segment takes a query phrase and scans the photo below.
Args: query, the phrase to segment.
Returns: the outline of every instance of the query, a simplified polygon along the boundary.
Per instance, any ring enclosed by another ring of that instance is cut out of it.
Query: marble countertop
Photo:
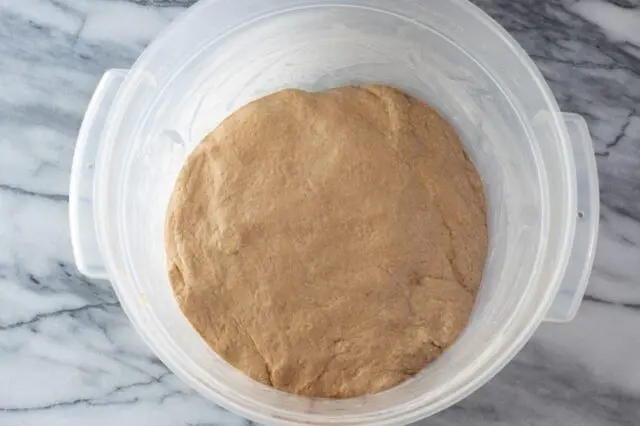
[[[73,266],[67,217],[69,175],[76,134],[90,97],[100,76],[109,68],[128,68],[150,40],[193,0],[0,0],[0,425],[156,425],[246,425],[251,423],[211,404],[186,387],[151,354],[129,324],[107,282],[86,280]],[[572,425],[640,425],[640,231],[640,4],[639,0],[473,0],[516,37],[543,71],[563,110],[585,115],[593,136],[599,170],[602,206],[600,236],[595,268],[584,301],[575,320],[567,324],[543,324],[521,353],[487,385],[448,411],[420,423],[424,425],[523,426]]]

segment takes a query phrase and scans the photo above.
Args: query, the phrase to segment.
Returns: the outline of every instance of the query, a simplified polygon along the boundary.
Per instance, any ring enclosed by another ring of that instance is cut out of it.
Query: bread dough
[[[356,86],[315,93],[286,89],[253,102],[235,112],[207,136],[189,157],[179,175],[169,206],[166,224],[166,248],[170,281],[182,312],[198,333],[222,358],[257,381],[287,392],[314,397],[350,397],[383,391],[415,375],[451,345],[467,323],[479,286],[487,249],[486,208],[481,181],[452,126],[433,109],[395,89],[380,85]]]

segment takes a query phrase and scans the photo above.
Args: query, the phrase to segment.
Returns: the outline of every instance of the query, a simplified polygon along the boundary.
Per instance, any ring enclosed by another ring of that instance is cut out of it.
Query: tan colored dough
[[[181,311],[206,342],[224,359],[254,379],[287,392],[317,397],[350,397],[383,391],[409,378],[438,357],[455,340],[468,321],[481,278],[487,247],[486,210],[481,181],[453,129],[435,110],[391,87],[373,85],[340,88],[318,94],[286,89],[246,105],[226,119],[192,152],[177,180],[167,214],[166,245],[170,280]]]

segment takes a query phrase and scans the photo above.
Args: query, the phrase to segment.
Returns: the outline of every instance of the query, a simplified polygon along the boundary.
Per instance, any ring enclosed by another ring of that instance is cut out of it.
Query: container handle
[[[599,217],[599,185],[595,158],[592,142],[587,125],[583,117],[577,114],[563,112],[562,117],[565,123],[571,142],[576,170],[577,194],[576,226],[571,255],[559,290],[546,316],[544,321],[555,322],[568,322],[574,318],[585,293],[594,260],[598,233]]]
[[[103,263],[96,232],[94,217],[94,166],[104,127],[110,108],[129,70],[112,69],[106,72],[101,79],[90,101],[80,128],[72,163],[69,194],[69,211],[71,238],[73,254],[78,270],[87,277],[106,280],[108,276]]]

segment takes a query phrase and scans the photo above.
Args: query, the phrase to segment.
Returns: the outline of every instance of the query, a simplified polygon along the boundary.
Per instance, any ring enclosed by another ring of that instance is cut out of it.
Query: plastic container
[[[73,163],[70,199],[72,240],[78,268],[88,276],[111,280],[124,309],[141,336],[165,364],[193,388],[220,405],[263,424],[384,425],[408,424],[447,408],[489,380],[520,350],[542,320],[563,321],[573,317],[582,297],[592,265],[599,213],[597,176],[591,142],[584,121],[577,115],[560,113],[551,92],[536,67],[514,40],[482,11],[466,1],[361,0],[322,2],[310,0],[209,0],[194,5],[147,49],[131,70],[107,71],[91,102],[81,130]],[[490,251],[477,303],[468,327],[448,352],[413,379],[381,394],[346,400],[322,400],[289,395],[258,384],[232,368],[211,351],[181,315],[168,285],[163,246],[163,218],[175,177],[190,150],[227,115],[250,100],[285,87],[319,90],[334,86],[377,81],[394,85],[434,105],[456,126],[485,183],[489,206]]]

